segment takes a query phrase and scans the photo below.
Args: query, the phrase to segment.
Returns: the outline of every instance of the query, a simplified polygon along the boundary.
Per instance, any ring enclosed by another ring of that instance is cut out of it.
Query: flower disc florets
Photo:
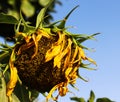
[[[72,34],[66,30],[65,25],[65,23],[68,17],[76,7],[71,10],[71,11],[61,22],[58,26],[56,23],[49,25],[45,27],[42,26],[42,22],[46,8],[43,8],[37,18],[37,22],[36,27],[33,27],[26,24],[21,14],[22,22],[23,23],[18,24],[18,26],[15,37],[16,41],[13,48],[12,49],[9,62],[10,72],[10,80],[7,85],[7,96],[11,95],[16,85],[18,77],[19,77],[23,85],[27,86],[30,89],[34,89],[42,93],[47,92],[48,92],[47,99],[51,98],[52,94],[55,90],[58,90],[58,96],[53,99],[56,99],[59,95],[61,96],[65,96],[68,91],[69,93],[68,84],[74,85],[78,77],[82,79],[84,79],[79,75],[78,71],[80,67],[84,67],[87,68],[85,64],[83,64],[82,60],[87,60],[95,64],[96,64],[93,60],[85,56],[83,48],[87,48],[81,45],[81,43],[86,40],[93,38],[93,36],[97,35],[98,34],[89,35],[91,36],[80,34]],[[24,24],[24,30],[21,32],[18,30],[19,26],[23,26]]]
[[[68,91],[67,85],[70,84],[74,84],[76,80],[77,77],[78,79],[78,74],[77,72],[82,60],[88,60],[88,58],[86,57],[82,48],[74,43],[71,36],[66,32],[64,31],[59,31],[59,30],[53,33],[52,31],[49,35],[49,33],[44,30],[46,29],[39,29],[29,36],[24,37],[24,39],[23,43],[18,44],[15,48],[16,58],[14,65],[17,69],[18,70],[18,74],[24,85],[28,86],[29,88],[38,90],[40,92],[49,92],[47,98],[50,98],[52,93],[57,89],[59,90],[59,95],[64,96]],[[29,39],[29,40],[27,39],[28,37]]]
[[[18,74],[23,83],[24,84],[28,86],[33,89],[35,89],[41,92],[49,92],[52,87],[59,83],[64,81],[65,80],[64,75],[65,74],[60,72],[63,70],[57,68],[56,66],[54,69],[53,63],[53,59],[50,59],[52,60],[46,62],[45,60],[45,56],[47,52],[51,47],[53,43],[54,43],[58,40],[58,35],[50,36],[48,37],[42,36],[41,38],[38,42],[37,49],[34,42],[32,38],[32,41],[30,43],[32,42],[34,43],[29,45],[29,43],[24,43],[23,44],[16,47],[16,49],[20,49],[15,51],[17,52],[15,53],[19,53],[19,54],[15,62],[15,66],[16,66],[18,70]],[[38,35],[42,35],[41,32],[37,32],[39,31],[35,32],[40,34]],[[46,33],[44,30],[42,33]],[[34,55],[35,54],[37,55]]]

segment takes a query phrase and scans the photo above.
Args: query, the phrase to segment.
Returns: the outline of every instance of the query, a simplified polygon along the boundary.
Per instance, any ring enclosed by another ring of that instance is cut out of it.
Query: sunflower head
[[[61,96],[65,96],[68,91],[69,93],[68,84],[71,84],[73,87],[76,82],[77,77],[82,79],[78,72],[81,67],[87,68],[85,64],[83,64],[83,60],[87,60],[95,64],[96,64],[93,60],[87,57],[84,52],[84,48],[87,48],[81,45],[81,43],[86,40],[89,39],[93,38],[93,37],[98,34],[89,35],[91,36],[80,34],[73,34],[67,31],[66,27],[65,29],[65,24],[67,19],[72,12],[72,11],[77,8],[75,6],[68,14],[64,19],[58,22],[45,26],[44,26],[43,22],[43,18],[46,10],[48,8],[43,8],[39,14],[37,18],[37,20],[36,27],[29,26],[24,20],[21,14],[21,18],[20,22],[17,27],[16,34],[15,38],[16,42],[12,48],[11,55],[9,62],[9,64],[11,75],[10,80],[7,85],[7,96],[10,96],[13,91],[17,81],[18,77],[19,77],[23,85],[24,85],[30,88],[28,89],[33,89],[37,90],[42,93],[47,92],[48,92],[47,99],[51,98],[52,94],[55,90],[58,90],[58,96],[54,98],[52,98],[56,100],[59,95]],[[19,30],[20,26],[24,26],[24,29],[21,31]],[[56,23],[61,23],[59,24]]]

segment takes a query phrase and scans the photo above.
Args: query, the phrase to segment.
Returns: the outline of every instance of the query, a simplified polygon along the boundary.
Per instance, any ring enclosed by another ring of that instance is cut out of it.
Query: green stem
[[[8,51],[6,51],[0,55],[0,62],[6,57],[10,55],[10,52]]]

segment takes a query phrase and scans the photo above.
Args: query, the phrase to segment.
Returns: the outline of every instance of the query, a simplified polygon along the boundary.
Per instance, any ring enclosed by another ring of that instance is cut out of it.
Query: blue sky
[[[96,98],[103,97],[107,97],[117,102],[120,102],[120,78],[119,80],[120,74],[120,64],[119,60],[120,56],[120,45],[119,47],[120,41],[120,1],[118,0],[60,0],[64,3],[63,4],[62,6],[57,5],[56,8],[57,13],[53,14],[54,18],[54,20],[58,20],[63,18],[71,9],[77,5],[80,5],[72,14],[69,18],[67,23],[66,26],[73,26],[76,28],[72,28],[68,29],[73,33],[94,34],[92,33],[100,32],[101,34],[97,36],[96,37],[97,41],[86,41],[85,45],[90,48],[93,48],[97,51],[93,52],[86,52],[87,56],[89,56],[95,60],[96,60],[98,66],[97,67],[97,71],[90,71],[82,69],[80,71],[81,75],[85,77],[89,78],[89,82],[85,82],[78,79],[76,85],[79,89],[79,91],[75,91],[74,89],[70,88],[71,90],[74,94],[69,93],[66,97],[59,98],[59,102],[65,102],[69,101],[69,97],[74,95],[88,99],[90,91],[91,90],[93,90],[96,96]]]
[[[98,32],[102,33],[100,35],[96,36],[97,41],[86,41],[85,45],[90,48],[93,48],[97,51],[93,52],[90,52],[86,51],[87,56],[89,56],[94,59],[97,63],[97,68],[99,68],[95,71],[90,71],[82,69],[80,70],[80,74],[85,77],[89,78],[89,82],[85,82],[78,79],[76,85],[79,89],[79,91],[77,91],[71,88],[69,89],[75,94],[69,93],[64,97],[60,98],[59,97],[59,102],[70,102],[69,97],[76,96],[83,97],[86,99],[88,99],[90,91],[93,90],[96,96],[96,98],[103,97],[107,97],[117,102],[120,102],[120,68],[120,64],[119,60],[120,56],[120,45],[119,47],[120,41],[120,0],[61,0],[63,4],[62,6],[57,5],[56,8],[57,13],[53,13],[54,19],[55,20],[53,21],[62,19],[71,9],[77,5],[80,5],[72,14],[69,18],[67,23],[66,26],[74,26],[74,28],[70,28],[69,30],[73,33],[92,34]],[[42,99],[40,95],[40,100],[44,100]]]

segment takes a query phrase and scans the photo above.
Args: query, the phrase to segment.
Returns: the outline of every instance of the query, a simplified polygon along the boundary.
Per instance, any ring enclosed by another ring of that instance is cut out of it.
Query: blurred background
[[[96,52],[90,52],[86,51],[87,56],[89,56],[94,59],[97,63],[97,70],[95,71],[89,71],[82,69],[80,71],[81,75],[89,79],[89,82],[85,82],[78,79],[76,86],[79,88],[79,91],[72,91],[74,92],[76,96],[85,97],[85,99],[88,99],[90,91],[91,90],[93,90],[96,96],[96,98],[101,97],[108,97],[112,100],[117,101],[115,102],[120,102],[120,78],[119,80],[120,74],[120,58],[119,60],[120,54],[120,45],[119,47],[120,39],[120,5],[119,7],[120,1],[118,0],[114,0],[116,1],[110,0],[83,0],[62,0],[63,5],[62,7],[58,6],[56,6],[56,11],[57,9],[58,13],[54,14],[54,20],[59,19],[61,19],[72,8],[77,5],[80,5],[73,13],[69,18],[67,24],[67,26],[74,26],[74,28],[69,29],[70,31],[74,33],[91,34],[98,32],[102,33],[94,38],[98,39],[96,40],[98,41],[87,41],[82,45],[85,45],[90,48],[94,48]],[[67,101],[72,94],[68,94],[66,98],[62,98],[60,102],[63,102],[63,100]]]
[[[54,10],[57,12],[50,12],[51,18],[54,18],[52,19],[48,19],[50,20],[45,23],[53,22],[57,20],[61,20],[71,9],[77,5],[79,5],[79,6],[72,14],[69,18],[67,22],[66,26],[73,26],[73,28],[68,29],[70,32],[80,34],[92,34],[98,32],[102,33],[94,38],[98,39],[95,41],[86,41],[86,42],[82,44],[84,45],[95,50],[94,52],[86,51],[87,56],[91,57],[92,58],[97,62],[97,70],[93,71],[89,71],[81,68],[80,73],[81,75],[89,80],[88,82],[85,82],[79,79],[77,80],[76,85],[76,87],[80,90],[78,91],[71,88],[70,89],[72,93],[68,93],[65,97],[59,97],[58,102],[68,102],[70,101],[70,97],[76,96],[81,97],[85,97],[83,98],[88,99],[90,91],[93,90],[97,98],[103,97],[107,97],[117,102],[120,102],[120,67],[120,59],[119,61],[120,53],[120,49],[119,45],[120,41],[120,5],[119,7],[120,1],[118,0],[98,0],[61,0],[59,4],[58,2],[55,6],[54,4]],[[38,99],[40,100],[38,101],[43,101],[46,99],[40,94]],[[0,31],[1,39],[0,37],[0,42],[4,42],[3,36],[5,37],[5,34],[4,36]],[[0,28],[1,32],[2,28]],[[96,69],[96,66],[91,66],[95,67]]]

